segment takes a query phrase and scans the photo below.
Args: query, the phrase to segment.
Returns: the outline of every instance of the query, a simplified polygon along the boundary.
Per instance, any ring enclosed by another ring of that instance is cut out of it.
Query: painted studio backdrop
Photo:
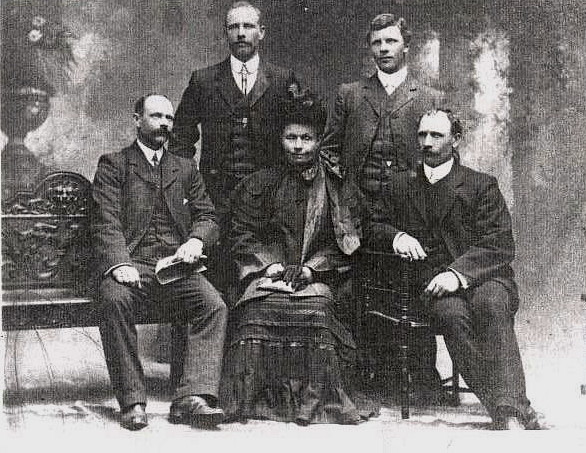
[[[524,325],[519,340],[526,367],[529,394],[540,395],[555,381],[559,392],[575,395],[586,382],[585,319],[581,293],[585,292],[583,259],[585,214],[584,177],[586,125],[586,4],[577,0],[395,0],[265,0],[257,2],[266,13],[267,35],[260,51],[271,61],[294,70],[318,92],[330,98],[339,83],[350,81],[374,69],[366,49],[365,32],[372,16],[389,9],[406,17],[414,33],[410,55],[411,68],[430,84],[446,91],[450,106],[465,122],[465,141],[460,153],[465,164],[497,176],[513,213],[518,253],[515,265],[522,297],[518,323]],[[223,17],[230,1],[224,0],[6,0],[2,2],[2,135],[3,199],[20,184],[34,184],[35,171],[45,169],[73,171],[92,179],[99,155],[121,149],[132,141],[135,133],[131,117],[133,102],[147,92],[166,93],[176,106],[193,70],[221,61],[227,54],[223,33]],[[38,116],[25,130],[12,124],[22,113],[22,105],[6,94],[25,87],[40,95],[33,114]],[[21,154],[30,152],[35,160],[26,160]],[[7,373],[7,386],[14,385]]]

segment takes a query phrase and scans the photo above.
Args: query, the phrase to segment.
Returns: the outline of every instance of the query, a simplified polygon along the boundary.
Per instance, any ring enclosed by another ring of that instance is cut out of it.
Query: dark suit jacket
[[[176,137],[170,151],[185,157],[193,157],[195,151],[193,146],[199,137],[197,126],[201,123],[202,131],[202,141],[200,169],[207,183],[208,176],[217,173],[220,167],[218,159],[230,153],[230,139],[233,117],[238,117],[237,109],[239,104],[243,102],[243,96],[233,78],[229,58],[218,64],[193,72],[188,86],[184,92],[176,112],[174,128]],[[297,82],[293,72],[268,63],[261,59],[255,84],[246,99],[250,110],[247,126],[251,133],[258,170],[281,160],[278,131],[283,112],[283,101],[287,99],[289,86]]]
[[[368,248],[392,250],[392,242],[398,232],[403,231],[417,238],[416,231],[437,226],[453,260],[445,265],[454,269],[464,275],[472,288],[492,279],[500,281],[516,296],[516,289],[510,264],[514,258],[515,249],[510,215],[503,197],[499,189],[496,178],[455,163],[449,175],[442,182],[446,182],[441,187],[438,225],[432,225],[426,213],[425,198],[422,193],[427,183],[422,171],[414,178],[406,172],[398,175],[383,194],[375,212],[371,212],[366,227],[366,240]]]
[[[355,181],[357,175],[364,164],[383,118],[391,117],[391,127],[398,147],[407,153],[405,157],[411,168],[415,168],[415,162],[420,158],[416,153],[417,148],[416,135],[420,116],[428,110],[440,106],[443,100],[442,92],[422,84],[409,76],[389,97],[376,74],[352,83],[340,85],[334,103],[330,107],[321,151],[338,158],[344,171],[351,181]]]
[[[96,204],[95,218],[92,223],[95,250],[98,266],[98,270],[101,274],[119,263],[130,263],[132,253],[147,231],[152,215],[158,189],[150,165],[136,142],[120,152],[103,155],[99,161],[93,184],[93,197]],[[165,201],[173,219],[176,223],[182,242],[193,237],[201,239],[205,246],[214,245],[218,238],[218,227],[213,206],[206,192],[204,184],[194,162],[166,152],[161,160],[162,180]]]

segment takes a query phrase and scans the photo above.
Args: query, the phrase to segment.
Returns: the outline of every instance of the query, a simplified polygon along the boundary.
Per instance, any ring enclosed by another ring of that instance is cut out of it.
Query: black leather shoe
[[[532,407],[528,407],[528,408],[523,415],[522,420],[526,430],[549,430],[551,427],[547,422],[542,414],[535,411]]]
[[[516,416],[503,416],[501,417],[496,417],[493,423],[493,430],[509,430],[513,431],[526,430],[520,418]]]
[[[145,406],[142,404],[136,404],[122,410],[120,420],[120,425],[124,428],[133,431],[137,431],[142,429],[148,426],[148,420],[147,415],[145,411]]]
[[[529,406],[524,413],[510,407],[498,407],[495,413],[493,424],[494,430],[547,430],[549,428],[542,415],[536,412],[533,408]]]
[[[519,411],[512,407],[506,406],[500,406],[496,408],[493,418],[493,430],[524,430],[525,428],[521,420],[521,417]]]
[[[189,396],[174,400],[170,408],[169,421],[175,424],[188,424],[195,427],[210,429],[215,427],[224,420],[224,411],[220,408],[210,407],[206,400],[199,396]]]

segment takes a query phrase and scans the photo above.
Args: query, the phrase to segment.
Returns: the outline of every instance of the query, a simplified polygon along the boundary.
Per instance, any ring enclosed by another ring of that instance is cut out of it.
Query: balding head
[[[137,128],[137,135],[141,142],[153,149],[158,149],[167,141],[173,126],[174,116],[173,105],[166,96],[157,94],[150,94],[140,98],[135,104],[134,120]]]

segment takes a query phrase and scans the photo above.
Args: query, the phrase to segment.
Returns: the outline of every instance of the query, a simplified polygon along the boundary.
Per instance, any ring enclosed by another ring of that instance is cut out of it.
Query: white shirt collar
[[[431,167],[424,163],[423,166],[425,175],[428,180],[430,184],[434,184],[447,176],[450,172],[452,168],[454,163],[454,159],[452,158],[446,162],[435,167]]]
[[[248,73],[252,74],[256,74],[258,70],[260,59],[258,54],[255,54],[251,59],[244,63],[238,59],[232,55],[230,55],[230,63],[232,72],[236,74],[240,74],[243,64],[245,64],[247,69]]]
[[[389,74],[377,69],[377,76],[379,80],[385,89],[387,94],[391,95],[396,89],[400,85],[405,81],[408,73],[406,64],[405,66],[397,71]]]
[[[159,163],[160,162],[165,150],[165,144],[157,150],[153,150],[143,143],[137,137],[137,143],[139,147],[143,153],[145,157],[151,166],[154,166],[153,157],[156,153]]]

